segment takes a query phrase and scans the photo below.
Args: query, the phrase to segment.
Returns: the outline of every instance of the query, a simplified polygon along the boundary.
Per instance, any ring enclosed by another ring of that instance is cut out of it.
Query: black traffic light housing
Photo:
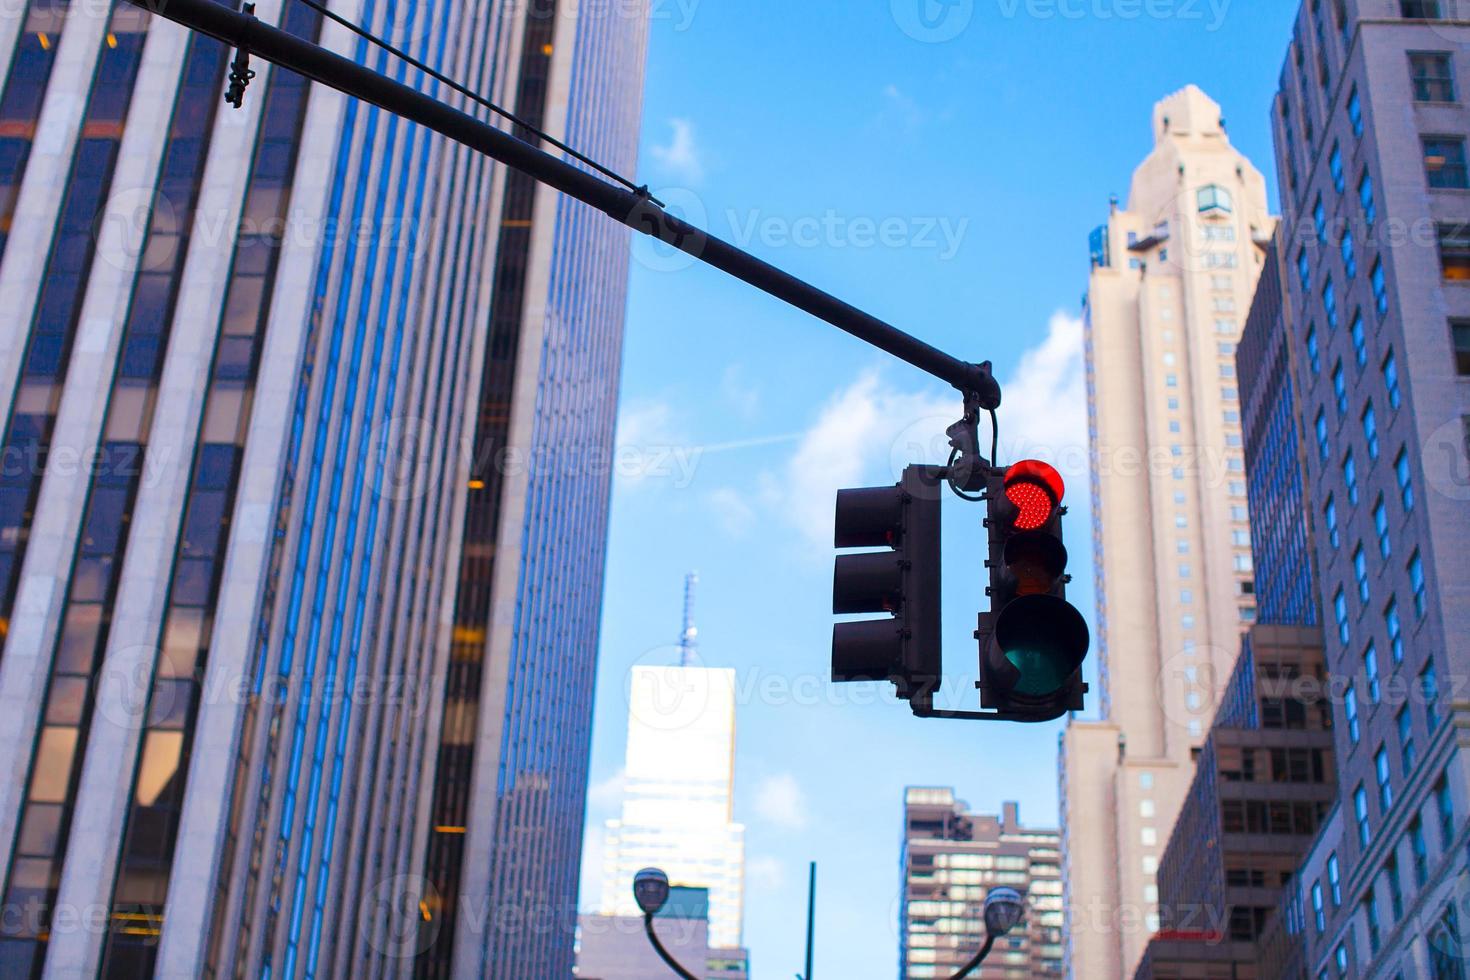
[[[981,704],[1020,721],[1046,721],[1083,708],[1087,686],[1080,677],[1091,638],[1083,616],[1065,598],[1067,552],[1062,537],[1064,483],[1056,470],[1041,461],[1026,460],[1003,470],[992,467],[986,474],[986,490],[990,611],[979,616]]]
[[[943,485],[934,467],[908,466],[896,486],[838,491],[834,543],[837,549],[883,549],[838,555],[834,569],[833,610],[835,614],[886,613],[884,618],[838,623],[833,628],[832,675],[834,682],[889,680],[897,687],[897,696],[910,702],[916,712],[928,709],[942,678],[941,633],[940,491]]]

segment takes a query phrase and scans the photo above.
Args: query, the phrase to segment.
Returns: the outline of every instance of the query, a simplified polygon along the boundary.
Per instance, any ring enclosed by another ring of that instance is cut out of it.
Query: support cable
[[[318,0],[297,0],[318,13],[476,103],[516,125],[596,171],[661,206],[664,204],[649,193],[646,185],[638,185],[557,139],[449,77],[363,27],[332,11]]]

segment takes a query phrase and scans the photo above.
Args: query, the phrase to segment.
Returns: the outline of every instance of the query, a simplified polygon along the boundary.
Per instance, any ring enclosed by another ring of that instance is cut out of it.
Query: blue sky
[[[1275,184],[1267,117],[1296,5],[1262,0],[952,0],[654,0],[640,174],[692,220],[958,356],[993,360],[1008,397],[1001,414],[1003,458],[1035,453],[1055,459],[1068,479],[1074,601],[1091,617],[1079,315],[1087,270],[1086,238],[1149,148],[1153,102],[1192,81],[1222,104],[1233,140]],[[943,430],[960,406],[945,386],[739,283],[638,242],[635,247],[624,362],[620,435],[600,658],[582,905],[597,907],[601,822],[617,812],[626,720],[625,677],[633,663],[668,663],[679,628],[682,574],[700,571],[697,617],[703,662],[739,671],[736,817],[748,825],[745,936],[759,980],[791,976],[801,968],[806,861],[820,864],[816,975],[883,978],[896,972],[895,923],[902,787],[951,784],[974,807],[991,813],[1013,798],[1027,823],[1056,825],[1056,724],[1032,728],[916,720],[882,688],[828,685],[833,490],[891,482],[906,461],[938,461]],[[974,617],[984,599],[979,505],[946,503],[945,630],[949,696],[962,700],[975,674]]]

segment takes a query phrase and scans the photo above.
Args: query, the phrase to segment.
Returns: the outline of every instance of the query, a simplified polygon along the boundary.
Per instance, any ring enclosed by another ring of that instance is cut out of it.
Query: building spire
[[[697,630],[693,623],[693,609],[694,591],[698,581],[697,572],[690,572],[685,575],[683,610],[683,625],[679,641],[680,659],[678,664],[682,667],[691,666],[697,650]]]

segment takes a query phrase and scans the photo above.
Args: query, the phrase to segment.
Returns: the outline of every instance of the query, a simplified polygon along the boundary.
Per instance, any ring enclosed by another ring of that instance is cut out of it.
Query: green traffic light
[[[1067,682],[1075,668],[1064,661],[1070,658],[1059,658],[1055,652],[1038,650],[1014,650],[1005,652],[1005,658],[1019,671],[1020,677],[1013,690],[1018,693],[1035,697],[1046,697],[1056,692]]]

